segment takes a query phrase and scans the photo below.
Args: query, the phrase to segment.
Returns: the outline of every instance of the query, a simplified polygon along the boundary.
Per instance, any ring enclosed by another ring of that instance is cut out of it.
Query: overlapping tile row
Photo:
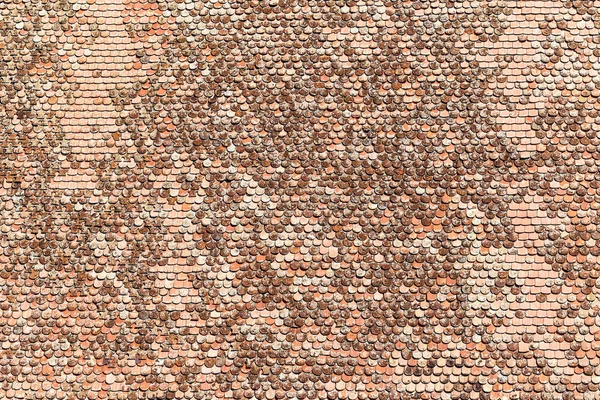
[[[0,7],[0,399],[600,399],[599,239],[600,13],[593,1],[353,1],[327,0],[207,1],[117,0],[5,1]]]

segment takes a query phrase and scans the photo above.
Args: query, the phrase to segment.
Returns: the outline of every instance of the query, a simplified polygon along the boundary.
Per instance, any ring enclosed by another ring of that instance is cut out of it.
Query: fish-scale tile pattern
[[[595,1],[309,0],[37,0],[0,0],[0,399],[312,399],[387,400],[600,399],[599,243],[600,167],[600,12]]]

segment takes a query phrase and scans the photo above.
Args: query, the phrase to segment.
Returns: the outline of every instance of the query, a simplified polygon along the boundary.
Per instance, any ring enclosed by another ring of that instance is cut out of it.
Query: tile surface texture
[[[307,0],[0,0],[0,399],[183,399],[518,400],[600,399],[600,1]]]

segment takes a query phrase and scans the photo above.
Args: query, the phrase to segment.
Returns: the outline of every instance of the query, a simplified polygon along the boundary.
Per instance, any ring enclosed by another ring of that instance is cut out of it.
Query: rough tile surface
[[[600,171],[600,3],[592,1],[210,0],[1,0],[0,17],[0,399],[124,399],[519,400],[600,399]]]

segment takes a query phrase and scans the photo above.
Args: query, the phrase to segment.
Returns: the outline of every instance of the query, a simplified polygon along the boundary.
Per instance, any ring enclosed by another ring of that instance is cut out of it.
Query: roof
[[[599,18],[593,1],[386,1],[292,0],[240,1],[89,0],[85,1],[2,1],[0,12],[0,399],[592,399],[599,398],[598,207]]]

